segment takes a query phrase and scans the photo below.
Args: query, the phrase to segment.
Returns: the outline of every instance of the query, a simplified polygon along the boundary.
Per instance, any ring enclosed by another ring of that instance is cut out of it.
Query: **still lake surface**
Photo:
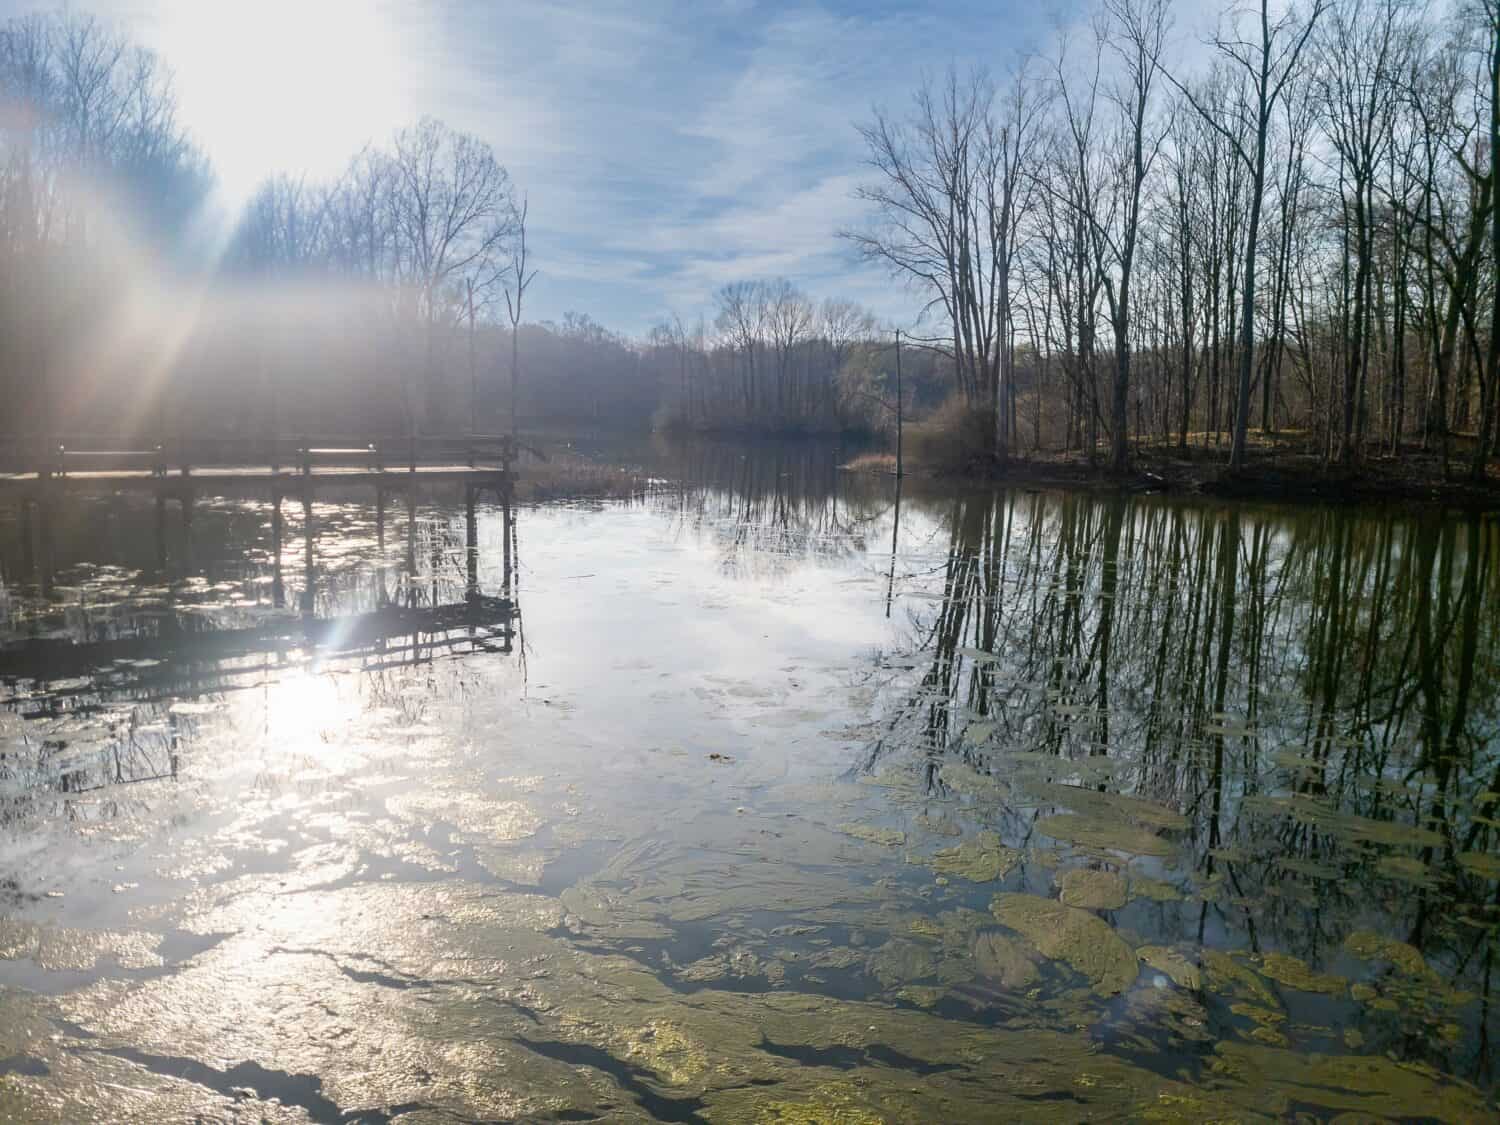
[[[310,510],[286,503],[279,555],[264,496],[202,497],[189,525],[141,497],[98,495],[55,512],[47,549],[24,550],[14,510],[0,516],[0,1115],[35,1120],[934,1122],[1024,1120],[1491,1119],[1496,1105],[1494,979],[1500,913],[1500,522],[1406,508],[1277,507],[1043,491],[950,492],[839,473],[837,450],[705,447],[655,451],[632,499],[478,506],[470,530],[462,495],[436,489],[378,511],[369,492],[320,491]]]

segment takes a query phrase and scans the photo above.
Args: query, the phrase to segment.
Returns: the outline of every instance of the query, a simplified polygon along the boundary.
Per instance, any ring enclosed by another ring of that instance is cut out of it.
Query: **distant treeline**
[[[773,434],[868,433],[890,429],[895,421],[896,358],[892,332],[879,330],[874,315],[853,302],[832,297],[817,302],[784,278],[728,283],[715,294],[715,317],[711,329],[701,322],[690,333],[677,318],[657,324],[648,337],[646,355],[657,375],[663,401],[657,423],[680,430]],[[947,392],[946,362],[936,351],[908,348],[903,357],[903,409],[919,411],[937,405]]]
[[[508,175],[486,143],[427,118],[356,156],[335,183],[316,185],[274,176],[237,215],[221,215],[209,163],[176,121],[176,102],[165,65],[103,22],[67,10],[0,23],[0,381],[12,433],[238,433],[448,428],[474,416],[477,395],[450,392],[460,362],[465,393],[478,384],[477,330],[460,335],[459,324],[490,325],[507,292],[517,313],[527,271],[517,271],[526,215]]]
[[[642,428],[654,422],[697,429],[828,430],[881,424],[879,356],[862,350],[874,336],[873,317],[845,301],[812,303],[786,281],[729,285],[714,335],[663,327],[638,342],[613,333],[585,314],[569,313],[560,322],[526,323],[521,300],[535,267],[523,258],[527,206],[488,144],[427,118],[354,155],[341,175],[324,182],[273,174],[231,218],[217,215],[209,161],[177,122],[175,98],[164,63],[91,15],[62,11],[0,23],[0,392],[6,407],[0,430],[40,441],[79,433],[142,440],[219,434],[243,438],[304,433],[400,433],[503,429],[514,413],[528,425],[598,424]],[[909,359],[917,398],[933,363]],[[939,381],[927,378],[928,400],[940,397]]]
[[[1001,74],[956,72],[922,85],[906,112],[881,112],[865,125],[870,221],[844,233],[854,249],[890,272],[925,315],[904,327],[902,410],[925,413],[943,401],[992,458],[1065,448],[1123,469],[1135,442],[1218,443],[1240,465],[1253,432],[1296,431],[1328,461],[1346,464],[1417,441],[1481,475],[1500,438],[1500,193],[1495,172],[1500,136],[1500,0],[1305,0],[1285,8],[1227,6],[1197,66],[1185,68],[1171,0],[1100,0],[1087,21]],[[893,330],[850,301],[811,298],[787,279],[742,280],[714,294],[712,314],[690,326],[668,317],[641,341],[616,335],[579,313],[551,325],[526,322],[526,202],[487,143],[427,118],[362,151],[329,183],[272,176],[231,223],[214,220],[211,168],[181,127],[163,64],[89,16],[66,11],[0,23],[0,394],[11,433],[436,431],[577,420],[700,430],[815,432],[888,427],[897,410]]]
[[[191,226],[213,181],[206,160],[178,124],[169,73],[160,60],[82,14],[28,15],[0,23],[0,397],[6,429],[27,432],[60,420],[80,402],[90,411],[97,388],[74,376],[93,367],[108,343],[95,329],[108,321],[123,338],[143,296],[137,285],[144,260],[170,270],[176,252],[192,238]],[[153,376],[154,365],[144,365],[133,375],[134,390]],[[117,417],[130,405],[123,395],[106,409]],[[103,216],[131,215],[128,229]]]

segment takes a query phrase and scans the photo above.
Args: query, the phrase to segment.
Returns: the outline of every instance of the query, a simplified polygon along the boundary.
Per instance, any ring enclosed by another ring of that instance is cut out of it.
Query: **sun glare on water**
[[[342,745],[351,724],[359,712],[358,692],[350,692],[338,676],[309,667],[292,671],[271,681],[263,701],[268,745],[279,753],[312,755],[324,767],[338,763]]]
[[[405,59],[392,16],[380,4],[355,0],[263,0],[253,3],[203,3],[198,0],[163,0],[157,45],[172,66],[185,123],[208,148],[216,169],[223,205],[241,206],[262,180],[278,171],[321,178],[336,174],[365,143],[382,140],[409,116],[405,88]]]

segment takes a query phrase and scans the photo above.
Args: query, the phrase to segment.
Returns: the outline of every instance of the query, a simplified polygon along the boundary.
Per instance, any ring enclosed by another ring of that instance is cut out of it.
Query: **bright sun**
[[[218,176],[224,205],[238,207],[264,178],[277,171],[320,177],[333,176],[367,142],[382,141],[408,117],[407,59],[394,26],[396,14],[369,0],[260,0],[254,3],[204,3],[200,0],[161,0],[155,44],[174,72],[182,120],[209,153]]]

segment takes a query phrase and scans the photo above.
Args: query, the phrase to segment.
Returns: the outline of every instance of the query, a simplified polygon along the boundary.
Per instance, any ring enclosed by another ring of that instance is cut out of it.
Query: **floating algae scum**
[[[623,1120],[792,1122],[1349,1119],[1489,1120],[1496,1113],[1491,1002],[1500,865],[1496,525],[1378,511],[1244,508],[1048,493],[906,495],[892,555],[892,499],[880,484],[838,480],[832,455],[724,456],[709,448],[668,465],[636,500],[526,506],[512,529],[482,504],[471,537],[460,498],[435,490],[378,522],[358,496],[319,501],[313,567],[276,565],[266,506],[251,498],[201,502],[187,539],[155,549],[149,508],[102,496],[61,524],[44,584],[1,524],[4,704],[0,717],[0,1120]],[[116,657],[65,677],[34,661],[67,640]],[[271,641],[231,651],[206,639],[233,629]],[[306,607],[343,627],[296,633]],[[515,617],[463,616],[503,596]]]

